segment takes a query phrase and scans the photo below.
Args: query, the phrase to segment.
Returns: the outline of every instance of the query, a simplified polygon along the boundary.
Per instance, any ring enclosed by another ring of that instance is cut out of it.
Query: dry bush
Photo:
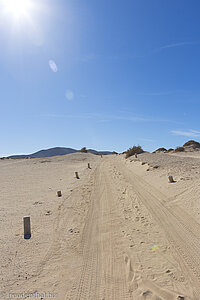
[[[174,151],[174,149],[173,148],[169,148],[167,151],[167,153]]]
[[[162,147],[163,148],[159,148],[152,153],[162,152],[166,152],[168,150],[166,148]]]
[[[200,148],[200,143],[193,140],[191,140],[187,142],[183,145],[183,147],[192,146],[194,148]]]
[[[141,146],[139,145],[137,146],[133,146],[133,147],[128,149],[125,153],[126,153],[126,158],[127,158],[136,154],[140,154],[144,152]]]
[[[178,147],[173,151],[176,152],[184,152],[185,151],[184,147]]]
[[[80,152],[85,153],[87,153],[89,151],[85,148],[87,147],[83,147],[80,151]]]

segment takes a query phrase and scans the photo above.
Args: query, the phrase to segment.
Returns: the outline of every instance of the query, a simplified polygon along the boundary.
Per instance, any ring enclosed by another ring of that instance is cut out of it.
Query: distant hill
[[[60,147],[56,147],[48,149],[42,150],[41,150],[32,154],[24,155],[13,155],[8,157],[18,159],[28,157],[36,158],[49,157],[64,155],[75,153],[80,151],[75,149],[70,148]],[[114,153],[113,152],[107,151],[98,151],[91,149],[86,150],[90,153],[98,155],[103,154],[109,155]]]
[[[98,155],[102,155],[100,154],[104,155],[108,155],[113,154],[113,152],[107,151],[98,151],[91,149],[86,150],[90,153]]]

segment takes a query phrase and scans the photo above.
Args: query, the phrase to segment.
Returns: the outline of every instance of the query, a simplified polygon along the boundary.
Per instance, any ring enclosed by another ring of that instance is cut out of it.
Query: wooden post
[[[31,231],[30,218],[29,216],[25,216],[23,219],[24,223],[24,239],[30,239],[31,237]]]
[[[88,167],[90,170],[90,163],[88,163]]]
[[[57,191],[57,196],[59,197],[63,196],[62,195],[61,191]]]
[[[137,158],[137,154],[135,154],[135,158]]]
[[[173,177],[172,176],[168,176],[169,183],[173,183],[174,181]]]
[[[75,175],[78,180],[79,178],[78,172],[75,172]]]

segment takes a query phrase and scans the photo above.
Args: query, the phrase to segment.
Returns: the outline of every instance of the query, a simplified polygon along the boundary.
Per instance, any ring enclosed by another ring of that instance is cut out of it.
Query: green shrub
[[[125,153],[126,153],[126,158],[130,157],[131,156],[136,154],[140,154],[144,152],[141,146],[139,145],[137,146],[133,146],[133,147],[128,149]]]

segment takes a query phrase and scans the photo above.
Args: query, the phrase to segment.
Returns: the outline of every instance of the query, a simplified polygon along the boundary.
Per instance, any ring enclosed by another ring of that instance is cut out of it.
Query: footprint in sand
[[[129,256],[125,255],[124,259],[126,267],[126,271],[127,279],[129,286],[129,291],[132,295],[133,299],[144,300],[164,300],[162,299],[171,300],[187,300],[184,296],[168,290],[163,289],[159,287],[149,280],[142,278],[141,272],[135,268],[133,268],[132,262]]]

